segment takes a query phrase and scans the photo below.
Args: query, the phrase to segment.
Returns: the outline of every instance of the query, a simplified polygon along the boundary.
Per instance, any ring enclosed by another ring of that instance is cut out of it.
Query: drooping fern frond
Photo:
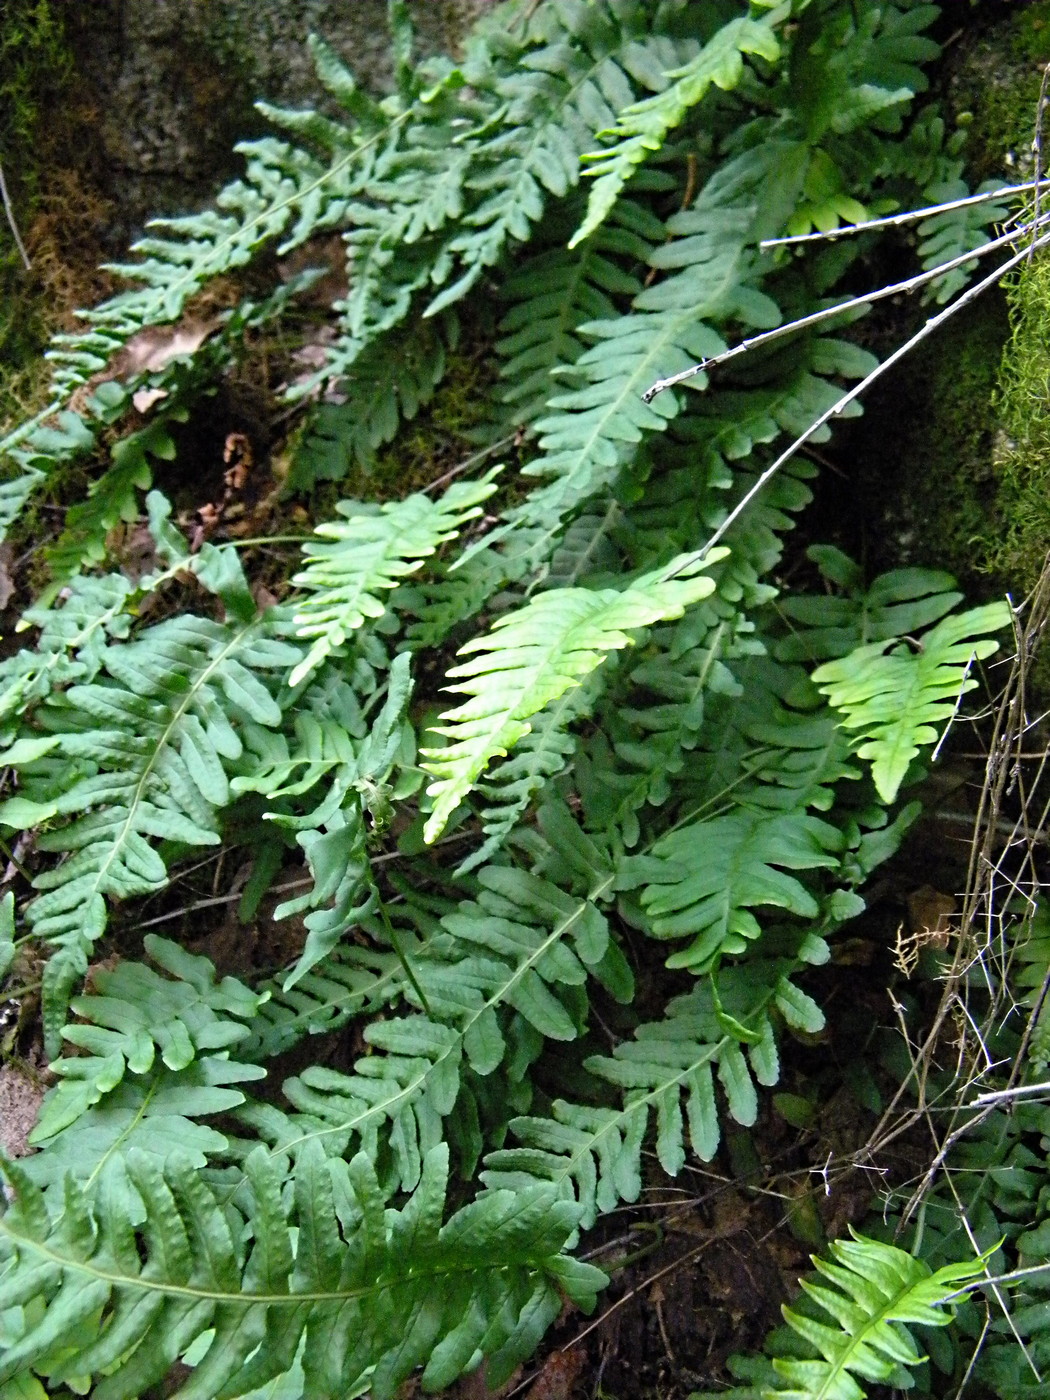
[[[1000,644],[986,633],[1000,631],[1011,623],[1010,608],[1004,603],[995,603],[942,619],[913,646],[902,644],[892,647],[889,640],[868,643],[839,660],[829,661],[813,672],[813,678],[834,708],[843,713],[842,725],[863,739],[856,752],[872,762],[872,777],[883,801],[893,801],[920,746],[938,739],[937,725],[950,720],[962,695],[978,686],[977,680],[969,675],[973,662],[994,654]]]
[[[348,1164],[306,1147],[298,1157],[292,1220],[281,1201],[282,1164],[259,1148],[244,1164],[249,1193],[234,1214],[177,1151],[161,1167],[140,1153],[128,1157],[128,1174],[142,1205],[136,1216],[122,1218],[106,1207],[105,1190],[70,1183],[54,1214],[26,1175],[12,1164],[5,1168],[17,1194],[0,1219],[0,1246],[8,1264],[0,1288],[0,1304],[7,1311],[35,1295],[44,1307],[25,1314],[0,1363],[3,1382],[33,1367],[53,1384],[86,1378],[98,1400],[136,1396],[158,1383],[199,1334],[214,1327],[212,1342],[176,1393],[186,1400],[244,1393],[289,1370],[302,1341],[307,1394],[347,1394],[367,1376],[372,1395],[388,1400],[418,1364],[428,1388],[442,1388],[486,1356],[490,1378],[505,1378],[532,1348],[567,1297],[589,1309],[605,1275],[561,1254],[578,1213],[548,1189],[488,1194],[443,1220],[448,1151],[441,1146],[428,1154],[416,1193],[400,1211],[387,1208],[370,1163],[362,1153]],[[70,1332],[87,1321],[94,1335],[84,1346],[68,1346]],[[295,1246],[289,1231],[293,1219],[299,1235]]]
[[[36,821],[53,823],[39,841],[40,850],[67,854],[67,860],[38,874],[27,915],[35,932],[60,948],[47,969],[45,1019],[50,1044],[55,1047],[68,987],[86,971],[88,952],[107,924],[107,898],[123,899],[162,888],[168,877],[165,863],[153,842],[168,840],[191,846],[219,844],[217,812],[230,801],[228,767],[243,751],[234,718],[272,727],[280,721],[281,711],[258,673],[283,669],[299,660],[299,650],[267,635],[260,621],[222,624],[188,614],[159,624],[125,645],[110,644],[101,655],[102,677],[51,696],[36,716],[39,723],[54,732],[43,755],[31,754],[21,770],[22,796],[17,814],[0,807],[0,819],[24,823],[29,802]]]
[[[298,637],[312,641],[309,652],[290,675],[290,684],[297,685],[369,618],[381,618],[388,604],[379,595],[395,588],[404,577],[418,569],[442,544],[454,538],[465,522],[481,514],[481,503],[495,491],[495,469],[476,482],[456,482],[436,501],[420,493],[372,510],[357,502],[340,502],[337,508],[346,522],[325,522],[314,529],[322,542],[304,545],[307,564],[292,580],[310,593],[294,614]]]
[[[586,217],[567,245],[573,249],[599,227],[610,212],[635,168],[663,145],[669,131],[681,123],[687,112],[701,102],[713,85],[727,92],[738,85],[743,72],[743,54],[758,54],[772,62],[781,52],[771,21],[744,17],[731,20],[720,28],[689,63],[664,74],[665,90],[619,112],[615,125],[598,134],[619,138],[613,148],[586,153],[583,158],[589,163],[587,173],[598,178],[590,193]]]
[[[713,593],[713,581],[694,567],[672,581],[662,571],[643,577],[623,590],[552,589],[535,597],[524,609],[496,620],[491,633],[466,644],[459,653],[483,653],[449,670],[458,682],[451,688],[470,697],[464,704],[444,713],[436,732],[453,740],[446,749],[425,749],[426,770],[437,780],[427,789],[435,803],[426,827],[426,838],[433,842],[493,757],[503,754],[529,732],[528,718],[578,684],[603,661],[606,653],[631,644],[630,631],[681,614],[687,606]],[[725,551],[711,551],[704,567],[724,557]]]
[[[657,1153],[663,1168],[674,1176],[684,1166],[686,1137],[701,1160],[710,1160],[718,1149],[721,1133],[714,1074],[718,1076],[731,1118],[747,1127],[755,1122],[758,1102],[752,1074],[765,1086],[778,1082],[779,1063],[770,1013],[779,1006],[795,1025],[818,1030],[824,1021],[816,1005],[788,979],[786,963],[754,962],[743,969],[728,969],[690,995],[672,1000],[664,1020],[639,1027],[633,1039],[617,1046],[612,1056],[591,1056],[586,1069],[624,1094],[621,1109],[555,1101],[550,1117],[517,1117],[508,1125],[521,1145],[497,1149],[486,1156],[483,1178],[489,1186],[517,1189],[540,1179],[576,1195],[587,1224],[622,1201],[636,1201],[642,1188],[642,1148],[651,1113],[657,1118]],[[816,961],[828,954],[814,943],[808,954]]]

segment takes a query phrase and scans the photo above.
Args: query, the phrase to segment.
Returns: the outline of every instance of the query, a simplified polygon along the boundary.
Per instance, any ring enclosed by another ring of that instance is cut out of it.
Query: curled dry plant
[[[94,484],[48,552],[52,578],[20,620],[32,642],[0,664],[5,826],[20,845],[0,919],[4,967],[24,942],[43,950],[44,1041],[58,1077],[0,1222],[0,1381],[27,1395],[140,1396],[181,1364],[180,1397],[391,1393],[417,1366],[433,1388],[481,1366],[496,1383],[532,1351],[565,1304],[591,1308],[602,1278],[572,1255],[579,1231],[642,1192],[646,1136],[667,1173],[718,1153],[725,1120],[749,1129],[792,1037],[824,1026],[810,978],[919,809],[897,803],[1012,615],[1005,604],[961,613],[953,579],[928,569],[898,570],[872,582],[838,549],[811,549],[823,592],[783,594],[776,569],[816,468],[801,455],[885,368],[843,334],[874,297],[842,297],[890,207],[923,205],[918,288],[949,299],[930,331],[1018,259],[964,291],[972,259],[1028,236],[984,233],[1018,189],[970,194],[958,146],[933,108],[918,108],[937,7],[898,0],[512,2],[479,26],[462,62],[413,63],[406,5],[390,0],[397,91],[377,102],[321,41],[312,47],[335,114],[261,108],[283,135],[245,144],[246,172],[203,214],[157,222],[121,271],[132,285],[53,346],[55,401],[5,440],[0,512],[9,526],[69,461],[92,464]],[[263,609],[235,542],[186,541],[153,477],[254,331],[294,311],[308,274],[235,311],[188,356],[115,380],[114,355],[148,327],[176,322],[200,287],[273,245],[286,252],[335,229],[348,247],[349,289],[332,308],[322,381],[336,386],[289,443],[291,487],[305,495],[386,444],[435,392],[460,334],[491,335],[500,368],[473,456],[426,491],[390,503],[342,500]],[[277,881],[277,922],[303,929],[298,959],[250,988],[165,940],[85,981],[107,939],[134,951],[143,904],[181,880],[205,847],[251,869],[245,887],[225,893],[251,921]],[[935,1273],[863,1244],[866,1263],[901,1271],[899,1296],[857,1292],[844,1244],[821,1305],[867,1352],[799,1322],[842,1387],[916,1360],[908,1324],[934,1322],[972,1263]],[[340,1070],[300,1052],[300,1071],[253,1093],[285,1049],[351,1026]],[[150,570],[133,580],[109,556],[112,528],[144,514],[154,546]],[[867,226],[858,240],[791,253],[778,244],[848,218]],[[521,473],[488,469],[511,440]],[[144,427],[128,410],[141,391],[152,393]]]

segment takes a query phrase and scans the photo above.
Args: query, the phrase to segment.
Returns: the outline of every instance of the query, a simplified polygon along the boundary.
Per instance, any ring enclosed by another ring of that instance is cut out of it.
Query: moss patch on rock
[[[1044,254],[1023,265],[1008,293],[1014,331],[1003,359],[998,409],[1000,430],[996,446],[995,465],[999,483],[997,507],[1000,528],[991,556],[999,572],[1015,581],[1020,590],[1028,592],[1036,581],[1050,548],[1050,296],[1050,259]]]

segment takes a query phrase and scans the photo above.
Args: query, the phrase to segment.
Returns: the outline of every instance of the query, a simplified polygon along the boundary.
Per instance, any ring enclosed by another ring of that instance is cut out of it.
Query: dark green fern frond
[[[147,934],[144,946],[148,955],[169,976],[163,977],[146,964],[122,961],[113,969],[95,972],[91,994],[72,999],[70,1008],[79,1022],[62,1027],[62,1039],[88,1053],[52,1060],[50,1068],[62,1081],[48,1093],[31,1139],[38,1145],[71,1124],[118,1085],[126,1073],[148,1076],[158,1055],[168,1070],[178,1073],[208,1051],[223,1050],[247,1039],[250,1025],[264,1000],[230,976],[219,982],[209,959],[192,955],[170,941]]]
[[[590,194],[586,217],[568,244],[570,250],[594,232],[607,217],[635,168],[663,146],[669,131],[681,123],[687,112],[701,102],[713,85],[727,92],[737,86],[743,73],[743,54],[757,54],[773,62],[781,52],[772,22],[744,17],[731,20],[720,28],[689,63],[664,73],[660,92],[619,112],[615,124],[598,134],[620,138],[611,149],[587,152],[583,158],[589,162],[588,174],[598,178]]]
[[[269,636],[260,622],[222,624],[187,615],[160,624],[126,645],[109,645],[101,655],[102,677],[51,696],[36,718],[52,735],[45,753],[22,766],[22,805],[16,819],[23,823],[31,803],[34,821],[53,823],[39,841],[40,850],[67,854],[67,859],[36,877],[37,895],[26,912],[33,929],[61,949],[60,964],[52,960],[49,985],[58,1000],[46,1015],[50,1039],[56,1038],[63,1010],[59,989],[86,971],[88,952],[107,924],[107,898],[123,899],[162,888],[167,879],[166,865],[153,842],[172,841],[191,846],[219,844],[217,813],[230,799],[228,768],[242,753],[242,742],[231,720],[250,720],[267,727],[280,723],[281,711],[257,672],[281,670],[299,660],[298,650]]]
[[[176,1393],[186,1400],[244,1393],[289,1370],[305,1334],[302,1356],[308,1394],[346,1394],[368,1376],[371,1393],[388,1400],[416,1366],[424,1365],[424,1385],[440,1389],[486,1356],[491,1379],[507,1377],[561,1309],[563,1295],[590,1308],[605,1275],[560,1253],[577,1220],[575,1210],[548,1190],[488,1194],[443,1222],[448,1150],[428,1153],[417,1192],[401,1211],[387,1208],[368,1158],[329,1162],[319,1150],[304,1149],[298,1160],[291,1219],[282,1203],[282,1164],[259,1149],[244,1163],[248,1190],[234,1214],[177,1151],[160,1167],[141,1153],[128,1156],[128,1175],[143,1208],[136,1218],[121,1219],[105,1206],[104,1192],[70,1183],[54,1215],[22,1170],[6,1167],[18,1195],[0,1220],[0,1246],[8,1264],[0,1289],[0,1306],[9,1311],[30,1294],[41,1297],[43,1310],[25,1314],[0,1363],[0,1379],[8,1380],[32,1367],[53,1382],[87,1377],[98,1400],[136,1396],[163,1379],[194,1338],[214,1327],[212,1342]],[[63,1344],[71,1329],[91,1318],[94,1340],[70,1352]],[[296,1248],[288,1232],[293,1220],[299,1230]]]

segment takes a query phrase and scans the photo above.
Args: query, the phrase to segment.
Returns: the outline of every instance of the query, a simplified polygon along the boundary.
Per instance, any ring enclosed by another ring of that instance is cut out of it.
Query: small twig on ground
[[[31,263],[20,234],[4,176],[2,165],[0,165],[0,194],[9,226],[26,271],[31,270]]]

